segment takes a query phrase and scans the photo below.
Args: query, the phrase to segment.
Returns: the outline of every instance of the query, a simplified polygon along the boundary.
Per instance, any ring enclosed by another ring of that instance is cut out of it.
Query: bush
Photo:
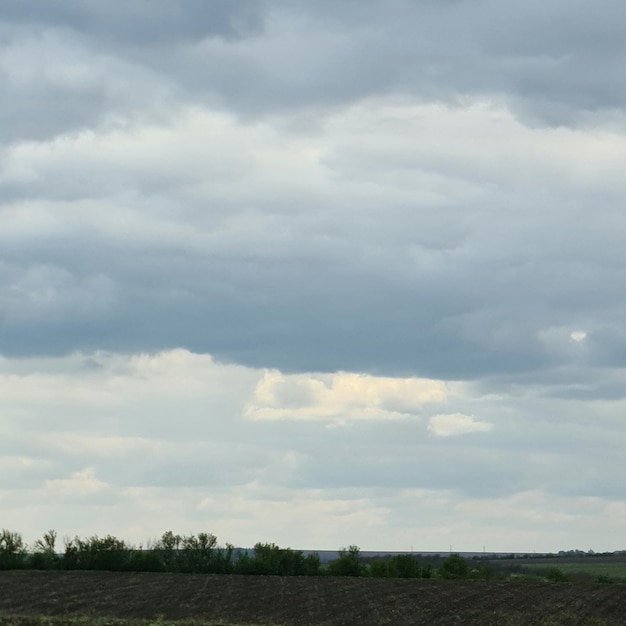
[[[445,559],[444,559],[439,570],[439,575],[445,579],[466,579],[469,575],[469,566],[467,561],[458,554],[452,554]]]
[[[609,576],[605,574],[601,574],[597,576],[596,581],[596,582],[604,584],[611,584],[615,582],[614,579]]]
[[[338,576],[351,576],[358,577],[366,574],[366,567],[360,557],[360,549],[357,545],[352,545],[347,548],[342,548],[339,552],[339,558],[329,563],[326,571],[329,575]]]
[[[370,561],[369,566],[369,576],[377,578],[385,578],[390,577],[389,566],[389,559],[385,558],[377,557]]]
[[[181,543],[181,549],[178,556],[180,571],[191,573],[207,573],[211,571],[214,552],[217,541],[216,536],[210,533],[200,533],[196,536],[192,535],[183,537]]]
[[[549,567],[545,572],[545,577],[547,581],[554,582],[569,582],[570,579],[567,574],[560,569],[556,567]]]
[[[32,569],[40,569],[44,570],[57,568],[59,561],[59,556],[56,552],[56,542],[57,534],[55,530],[51,530],[44,534],[43,537],[35,542],[34,551],[28,558],[28,567]]]
[[[369,565],[369,572],[370,576],[375,577],[402,578],[420,578],[422,575],[422,569],[419,562],[414,556],[406,554],[399,554],[397,555],[372,559]]]
[[[129,558],[126,569],[129,571],[138,572],[159,572],[164,571],[163,563],[161,558],[158,553],[150,549],[142,549],[142,545],[137,548],[130,551]]]
[[[256,543],[253,554],[241,553],[234,567],[234,573],[241,574],[274,575],[291,576],[318,575],[320,567],[320,560],[318,554],[311,554],[304,558],[302,551],[295,551],[288,548],[283,550],[273,543]]]
[[[212,573],[219,574],[229,574],[233,572],[234,566],[233,562],[234,546],[230,544],[226,544],[225,548],[218,548],[215,553],[212,565]]]
[[[182,541],[182,537],[170,530],[163,533],[160,540],[154,546],[153,550],[160,558],[164,571],[178,571],[180,564],[180,548]]]
[[[131,569],[132,557],[132,550],[125,542],[110,535],[100,538],[96,535],[86,539],[77,538],[66,540],[65,549],[61,562],[62,568],[73,570],[93,570],[122,571]]]
[[[6,529],[2,529],[0,533],[0,569],[6,570],[13,569],[20,569],[26,566],[26,546],[20,533],[10,531]]]
[[[392,566],[398,577],[403,578],[421,578],[421,568],[419,563],[415,557],[407,554],[399,554],[401,555],[396,555],[391,558]]]

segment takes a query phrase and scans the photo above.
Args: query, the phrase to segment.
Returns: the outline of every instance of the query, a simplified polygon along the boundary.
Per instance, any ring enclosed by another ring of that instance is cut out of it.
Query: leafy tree
[[[375,557],[370,561],[369,566],[369,576],[377,578],[385,578],[390,577],[389,564],[389,559],[385,558]]]
[[[400,554],[398,555],[394,555],[391,559],[394,573],[401,578],[421,578],[421,568],[419,563],[414,556],[406,554]]]
[[[175,535],[170,529],[161,536],[160,542],[159,540],[153,549],[160,554],[165,571],[175,571],[178,569],[180,561],[180,549],[182,541],[182,537],[177,534]]]
[[[426,563],[421,566],[421,578],[425,579],[429,579],[433,577],[433,571],[434,569],[432,564],[430,563]]]
[[[321,566],[320,556],[316,553],[312,553],[307,555],[304,559],[304,569],[301,575],[308,576],[316,576],[320,574]]]
[[[0,569],[8,570],[9,569],[19,569],[25,566],[26,562],[26,546],[20,533],[10,531],[3,528],[0,532]]]
[[[199,533],[198,536],[191,535],[182,537],[178,557],[180,571],[187,572],[210,572],[212,568],[214,549],[217,543],[217,537],[209,533]]]
[[[59,556],[56,552],[56,544],[57,534],[55,530],[50,530],[44,534],[42,538],[36,540],[33,553],[29,557],[28,564],[31,569],[51,569],[57,566],[59,561]]]
[[[469,566],[466,560],[457,553],[449,555],[446,559],[444,559],[439,570],[439,574],[442,578],[449,579],[466,579],[469,575]]]
[[[167,530],[156,543],[142,556],[149,561],[152,570],[175,571],[190,573],[217,573],[222,574],[233,573],[233,561],[234,547],[228,543],[224,548],[217,547],[217,537],[211,533],[200,533],[196,535],[182,536]]]
[[[212,573],[217,574],[229,574],[233,572],[233,563],[234,545],[227,543],[225,547],[216,549],[212,564]]]
[[[120,571],[129,569],[132,562],[132,549],[125,542],[110,535],[101,538],[95,535],[87,539],[76,538],[66,540],[64,553],[61,564],[66,569],[95,570]]]
[[[419,562],[414,556],[407,554],[399,554],[391,556],[374,558],[369,565],[369,576],[376,577],[403,578],[420,578],[422,574],[422,569]]]
[[[350,545],[349,547],[340,549],[339,554],[339,558],[329,563],[327,569],[327,574],[335,576],[362,576],[366,574],[366,567],[360,556],[360,548],[355,545]]]
[[[140,572],[159,572],[164,570],[163,563],[161,556],[157,551],[148,547],[144,549],[143,545],[139,544],[137,547],[129,551],[129,558],[126,569],[129,571]]]
[[[243,574],[274,575],[292,576],[299,575],[315,575],[319,573],[320,563],[319,556],[315,554],[304,557],[301,551],[295,551],[288,548],[283,550],[273,543],[256,543],[252,556],[246,553],[241,553],[234,567],[235,573]]]

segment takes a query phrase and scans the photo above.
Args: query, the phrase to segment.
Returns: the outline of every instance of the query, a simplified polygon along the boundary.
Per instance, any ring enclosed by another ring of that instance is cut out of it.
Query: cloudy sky
[[[182,533],[211,531],[222,541],[242,545],[269,540],[293,548],[333,549],[353,543],[367,549],[542,551],[568,549],[624,549],[626,437],[626,14],[622,0],[541,0],[173,0],[2,0],[0,12],[0,526],[21,531],[30,542],[52,527],[62,536],[111,533],[139,543],[170,529]]]

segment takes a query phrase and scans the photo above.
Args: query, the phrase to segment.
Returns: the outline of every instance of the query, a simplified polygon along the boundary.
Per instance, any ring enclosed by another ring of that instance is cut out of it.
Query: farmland
[[[595,581],[603,579],[619,582],[626,582],[626,556],[586,556],[581,558],[561,557],[517,559],[503,559],[491,562],[505,570],[512,565],[516,570],[529,574],[543,575],[549,569],[557,569],[572,580],[584,580]]]
[[[598,562],[594,563],[579,562],[559,563],[555,566],[567,575],[586,574],[595,578],[604,576],[614,580],[622,582],[626,581],[626,563],[622,562]],[[547,565],[533,564],[523,566],[531,572],[544,570]]]
[[[150,623],[185,622],[197,626],[218,625],[350,626],[375,625],[404,626],[412,625],[517,626],[610,626],[623,624],[626,613],[626,589],[621,585],[545,583],[541,582],[413,580],[360,578],[208,575],[159,573],[6,571],[0,573],[0,626],[59,626],[64,625],[89,626],[146,625]]]

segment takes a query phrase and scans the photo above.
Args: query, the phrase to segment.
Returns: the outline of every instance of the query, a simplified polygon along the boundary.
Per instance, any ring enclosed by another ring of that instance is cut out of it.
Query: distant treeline
[[[522,560],[513,556],[508,559],[492,559],[478,556],[468,559],[454,553],[448,556],[401,554],[364,558],[356,545],[339,550],[338,558],[322,564],[318,554],[283,548],[271,543],[257,543],[253,549],[240,549],[229,544],[219,546],[215,534],[179,535],[167,530],[159,539],[137,547],[111,535],[64,539],[62,549],[58,544],[56,531],[50,530],[29,547],[19,533],[6,530],[0,531],[0,570],[26,569],[49,570],[88,570],[256,575],[301,576],[342,576],[390,578],[425,578],[498,580],[520,580],[626,582],[623,576],[611,577],[603,570],[581,571],[564,571],[550,564],[548,559],[531,568],[526,564],[532,559]],[[581,562],[592,560],[582,557]]]
[[[258,543],[250,550],[236,548],[229,544],[218,546],[216,535],[201,532],[197,535],[179,535],[167,530],[160,538],[146,545],[135,546],[112,536],[64,539],[63,549],[57,543],[57,533],[53,530],[46,533],[30,547],[25,543],[20,533],[4,529],[0,533],[0,569],[89,570],[259,575],[302,576],[358,576],[416,578],[467,578],[478,570],[472,570],[468,561],[455,554],[444,558],[421,558],[408,554],[401,554],[364,559],[355,545],[340,550],[338,558],[322,565],[319,555],[315,553],[305,555],[300,551],[280,547],[272,543]]]

